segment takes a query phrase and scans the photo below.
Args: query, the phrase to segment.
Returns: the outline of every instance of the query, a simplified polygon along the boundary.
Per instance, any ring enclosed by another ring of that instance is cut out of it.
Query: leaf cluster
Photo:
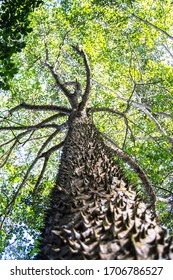
[[[21,51],[25,47],[25,43],[24,38],[28,33],[32,31],[31,27],[29,27],[29,16],[31,12],[43,2],[39,0],[30,0],[32,1],[24,0],[21,1],[17,0],[3,0],[0,4],[1,13],[0,14],[0,39],[1,37],[0,46],[0,87],[8,90],[9,86],[7,82],[9,77],[11,79],[17,71],[17,67],[11,58],[13,54]]]

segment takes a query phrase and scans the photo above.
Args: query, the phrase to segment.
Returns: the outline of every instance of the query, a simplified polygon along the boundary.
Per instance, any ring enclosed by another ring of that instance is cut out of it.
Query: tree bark
[[[69,126],[69,130],[65,140],[59,169],[56,184],[51,193],[50,206],[46,214],[45,221],[45,225],[42,231],[40,246],[40,250],[36,258],[39,259],[65,259],[63,260],[72,259],[134,259],[173,259],[173,253],[172,238],[167,236],[165,230],[159,226],[153,212],[140,198],[123,177],[121,170],[113,159],[112,151],[105,145],[101,135],[92,123],[85,115],[80,116],[74,116]]]

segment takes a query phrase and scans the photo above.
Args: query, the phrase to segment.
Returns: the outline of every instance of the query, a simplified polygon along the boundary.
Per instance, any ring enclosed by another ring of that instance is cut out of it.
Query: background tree
[[[67,122],[70,112],[68,93],[73,94],[79,89],[78,103],[81,101],[80,84],[83,91],[86,83],[87,64],[83,62],[84,57],[74,50],[71,46],[81,45],[90,62],[90,66],[92,74],[92,89],[88,103],[93,121],[104,137],[116,147],[117,155],[119,162],[128,178],[143,198],[153,204],[154,195],[157,199],[157,205],[162,223],[171,229],[172,225],[171,217],[172,177],[172,76],[171,45],[172,41],[170,33],[172,6],[171,2],[133,1],[125,3],[121,1],[103,1],[103,6],[97,1],[92,3],[88,1],[61,1],[61,6],[53,1],[48,4],[33,14],[30,26],[33,30],[26,40],[26,46],[20,54],[12,56],[20,70],[10,83],[10,91],[1,93],[2,114],[1,123],[1,168],[2,172],[1,183],[2,226],[1,234],[4,247],[8,245],[5,256],[9,258],[28,258],[28,253],[32,256],[36,253],[37,241],[33,250],[32,238],[36,239],[38,228],[42,223],[43,213],[42,208],[46,209],[48,193],[53,185],[56,176],[61,150],[57,150],[63,143],[67,130]],[[30,239],[30,244],[24,253],[22,244]],[[17,250],[17,254],[8,254],[13,245]],[[148,184],[153,197],[144,189]],[[70,103],[71,107],[75,106],[75,100]],[[8,227],[8,236],[5,235]],[[37,212],[41,213],[38,218]]]

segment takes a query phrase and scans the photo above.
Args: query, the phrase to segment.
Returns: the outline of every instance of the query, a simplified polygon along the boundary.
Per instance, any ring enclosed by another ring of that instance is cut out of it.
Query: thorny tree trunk
[[[64,146],[56,185],[51,194],[51,204],[46,216],[45,223],[45,227],[42,233],[42,240],[40,244],[40,251],[36,259],[145,259],[158,259],[162,258],[169,259],[173,258],[173,248],[171,244],[171,238],[166,236],[166,232],[158,225],[154,215],[141,200],[136,193],[123,178],[122,174],[116,163],[112,158],[111,150],[105,145],[99,133],[93,124],[87,118],[83,116],[74,118],[71,124]]]

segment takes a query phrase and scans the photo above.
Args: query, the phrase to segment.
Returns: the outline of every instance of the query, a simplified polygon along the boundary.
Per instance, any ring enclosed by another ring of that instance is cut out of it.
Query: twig
[[[9,144],[15,140],[16,138],[15,136],[14,138],[13,138],[6,142],[0,145],[0,148]],[[29,133],[28,130],[27,133]],[[22,132],[21,134],[23,134]],[[18,136],[19,136],[18,134],[17,138]]]
[[[106,89],[110,90],[111,92],[115,94],[118,98],[119,99],[125,102],[128,102],[128,99],[123,97],[123,96],[119,94],[114,90],[112,88],[101,83],[96,81],[97,80],[93,80],[93,81]],[[150,109],[148,110],[152,111],[152,107],[147,104],[141,103],[131,100],[131,104],[138,108],[142,110],[143,109]],[[159,112],[155,111],[154,114],[160,115],[173,119],[173,116],[171,114],[163,112]],[[151,84],[156,84],[160,81],[156,82],[150,83],[141,84],[138,83],[138,84],[135,85],[143,85],[143,86]]]
[[[160,132],[164,134],[166,136],[168,137],[167,138],[170,144],[173,145],[173,138],[167,135],[167,133],[161,126],[160,124],[149,111],[147,108],[143,108],[142,110],[149,118],[149,119],[153,121]]]
[[[43,177],[48,164],[49,157],[45,157],[43,166],[37,181],[34,187],[33,191],[34,195],[36,192],[37,194],[38,188]]]
[[[163,190],[167,192],[173,196],[173,192],[170,191],[162,187],[155,186],[155,188]]]
[[[10,143],[14,141],[15,141],[10,148],[8,152],[5,160],[0,166],[1,169],[4,165],[5,165],[9,158],[13,150],[18,143],[21,144],[19,141],[21,139],[26,135],[29,133],[30,133],[30,131],[26,131],[24,132],[23,132],[13,138],[7,142],[2,144],[0,147],[1,147]],[[2,159],[4,155],[0,158]]]
[[[169,54],[172,59],[173,59],[173,55],[170,51],[165,44],[162,44],[162,45]]]
[[[59,51],[57,55],[57,58],[56,59],[54,68],[56,68],[58,61],[59,58],[62,50],[65,43],[65,41],[69,33],[71,33],[83,23],[81,22],[77,24],[74,28],[67,30],[67,31],[64,35],[62,39],[62,41],[59,47]]]
[[[28,142],[31,137],[36,129],[47,128],[51,127],[52,129],[52,125],[47,125],[45,126],[46,123],[64,115],[63,113],[58,113],[44,120],[35,126],[20,127],[20,129],[26,129],[26,131],[16,136],[12,139],[5,143],[0,146],[1,147],[14,141],[14,142],[7,152],[6,158],[0,166],[1,169],[4,165],[5,165],[9,158],[11,154],[15,147],[18,143],[21,144],[19,141],[19,140],[32,131],[30,136],[23,144],[23,145],[27,142]],[[2,129],[6,130],[10,129],[19,130],[19,128],[15,129],[17,127],[9,127],[6,129],[6,127],[3,127]],[[60,126],[58,125],[53,125],[53,127],[57,128]],[[5,155],[5,154],[0,158],[2,159]],[[0,129],[1,130],[1,126]]]

